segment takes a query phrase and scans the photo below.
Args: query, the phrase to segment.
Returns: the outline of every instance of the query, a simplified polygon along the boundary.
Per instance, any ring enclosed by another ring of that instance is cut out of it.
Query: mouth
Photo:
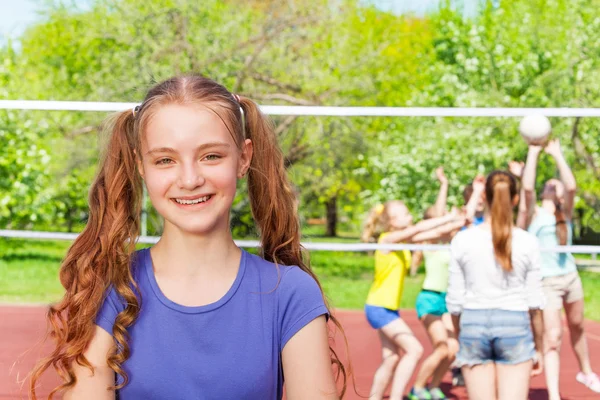
[[[190,197],[172,198],[171,200],[178,205],[186,207],[201,204],[203,204],[209,201],[213,196],[214,195],[204,195],[206,196],[194,197]]]

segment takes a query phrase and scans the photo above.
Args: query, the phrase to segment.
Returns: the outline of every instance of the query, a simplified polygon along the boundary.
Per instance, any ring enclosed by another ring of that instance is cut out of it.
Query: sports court
[[[41,306],[24,306],[2,305],[0,309],[0,318],[3,328],[0,332],[0,400],[26,399],[26,390],[20,392],[20,382],[31,368],[39,351],[28,351],[39,341],[45,329],[45,308]],[[350,387],[344,399],[355,400],[367,397],[373,374],[380,360],[380,348],[377,335],[374,330],[370,328],[361,311],[353,311],[339,310],[337,313],[345,329],[349,343],[358,394]],[[561,358],[561,389],[564,400],[591,400],[600,398],[575,381],[577,370],[577,363],[568,343],[568,333],[565,333]],[[431,351],[425,331],[419,323],[413,310],[406,310],[401,313],[425,347],[426,355]],[[591,354],[600,354],[600,323],[587,321],[586,330]],[[543,377],[536,377],[532,382],[530,393],[530,400],[546,400],[547,396]],[[42,381],[43,386],[39,395],[48,394],[48,388],[57,382],[56,378],[48,374]],[[467,399],[464,388],[451,388],[449,399]],[[343,340],[338,336],[335,346],[340,355],[344,353]],[[600,359],[592,359],[592,367],[596,370],[600,370]],[[448,374],[443,389],[447,391],[450,387],[450,374]]]

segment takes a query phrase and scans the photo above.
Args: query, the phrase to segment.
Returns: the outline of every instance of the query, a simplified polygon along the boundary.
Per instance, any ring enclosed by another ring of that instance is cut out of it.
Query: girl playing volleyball
[[[519,199],[516,179],[509,173],[502,171],[494,171],[487,177],[485,185],[485,199],[487,204],[484,223],[476,227],[459,232],[452,241],[448,291],[446,300],[459,340],[457,362],[462,368],[469,398],[473,400],[524,400],[528,398],[530,374],[534,365],[533,373],[540,373],[542,366],[541,352],[543,323],[541,309],[544,305],[540,269],[540,250],[535,236],[513,226],[513,210]]]
[[[433,351],[422,363],[417,373],[414,385],[408,397],[412,400],[442,400],[447,398],[440,388],[441,381],[453,361],[458,348],[458,344],[446,305],[446,293],[448,281],[448,269],[450,261],[450,252],[442,250],[422,251],[425,264],[425,278],[422,289],[416,300],[416,309],[418,318],[423,324],[433,347]],[[448,182],[442,167],[437,167],[436,175],[441,185],[435,205],[428,208],[425,213],[425,220],[443,216],[447,214],[446,208],[447,204]],[[476,197],[474,196],[466,206],[467,223],[472,219],[475,212]],[[437,241],[431,241],[430,243],[441,244],[448,243],[458,230],[458,229],[441,236]],[[474,182],[474,192],[477,197],[480,193],[479,182],[476,178]]]
[[[371,326],[378,331],[382,347],[382,362],[375,374],[369,398],[375,400],[381,400],[387,387],[392,381],[390,400],[401,400],[407,383],[423,353],[423,348],[408,326],[400,317],[399,310],[403,290],[404,278],[411,264],[411,255],[408,250],[394,251],[376,250],[375,255],[375,272],[374,281],[368,295],[365,308],[367,318]],[[413,225],[412,217],[404,203],[396,199],[377,206],[371,211],[362,237],[363,241],[376,241],[381,244],[406,243],[415,243],[436,239],[465,225],[465,218],[454,213],[442,217],[425,220]],[[405,353],[400,359],[401,350]]]
[[[571,344],[579,364],[580,370],[575,379],[595,392],[600,394],[600,378],[592,371],[586,337],[584,330],[584,295],[582,285],[573,256],[569,253],[554,253],[546,252],[542,254],[541,265],[544,292],[547,299],[547,305],[544,310],[545,338],[545,371],[549,400],[560,400],[559,386],[560,352],[563,330],[561,311],[565,309]],[[565,159],[558,140],[552,140],[545,147],[545,151],[555,160],[561,179],[550,179],[545,183],[541,193],[541,205],[537,207],[535,187],[537,162],[542,150],[541,146],[530,145],[526,163],[523,172],[523,188],[525,195],[521,203],[520,223],[522,227],[537,236],[543,247],[551,247],[572,244],[572,218],[576,188],[575,178]]]
[[[66,292],[61,302],[49,309],[48,318],[55,347],[49,358],[42,361],[33,374],[31,393],[35,400],[35,385],[42,372],[53,365],[64,382],[52,392],[65,391],[64,399],[268,399],[281,399],[285,376],[287,399],[338,399],[332,372],[326,320],[329,313],[319,284],[303,258],[294,197],[272,127],[253,101],[230,93],[224,87],[204,77],[189,75],[171,78],[153,87],[139,107],[116,115],[111,124],[111,136],[100,170],[89,192],[90,214],[87,226],[71,247],[61,267],[60,278]],[[235,246],[228,221],[238,181],[247,175],[252,212],[260,234],[261,256],[252,255]],[[166,222],[159,242],[150,249],[134,251],[139,230],[142,184],[146,186],[151,202]]]

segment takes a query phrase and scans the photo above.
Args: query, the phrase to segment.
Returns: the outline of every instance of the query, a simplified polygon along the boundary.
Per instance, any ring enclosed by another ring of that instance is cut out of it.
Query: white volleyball
[[[549,120],[546,116],[539,114],[534,114],[523,117],[519,125],[519,132],[528,144],[537,145],[542,145],[546,143],[551,133],[551,124]]]

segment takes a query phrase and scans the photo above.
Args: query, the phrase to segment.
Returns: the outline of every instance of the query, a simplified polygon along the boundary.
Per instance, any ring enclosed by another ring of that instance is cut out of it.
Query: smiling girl
[[[223,86],[203,77],[190,75],[171,78],[151,88],[140,107],[120,113],[112,120],[110,142],[89,196],[90,212],[87,226],[71,247],[60,269],[60,279],[66,291],[62,300],[47,312],[51,335],[56,342],[53,353],[37,367],[32,376],[31,395],[35,399],[35,385],[42,372],[53,365],[64,382],[52,392],[64,391],[64,399],[281,399],[285,387],[288,399],[338,399],[331,364],[338,364],[336,356],[331,360],[326,321],[330,317],[320,286],[303,257],[294,197],[272,127],[253,101],[231,94]],[[238,181],[248,175],[248,194],[261,242],[261,256],[252,255],[237,247],[232,238],[229,216]],[[163,235],[153,248],[136,251],[143,183],[153,205],[165,221]]]

